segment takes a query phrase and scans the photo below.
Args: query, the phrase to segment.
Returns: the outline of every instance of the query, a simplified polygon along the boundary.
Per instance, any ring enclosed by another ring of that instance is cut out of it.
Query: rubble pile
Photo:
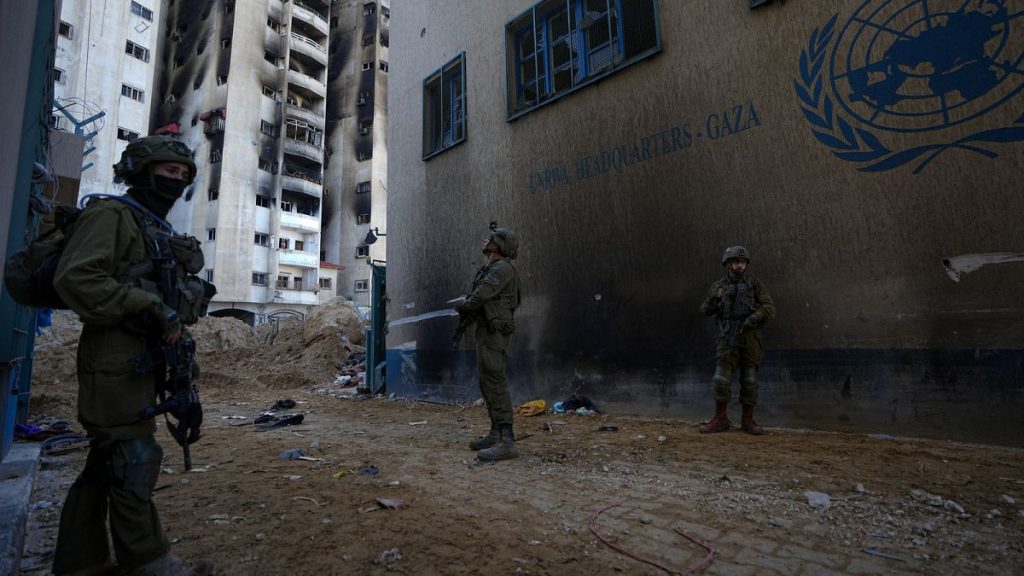
[[[362,346],[365,328],[359,314],[347,300],[339,298],[313,310],[306,319],[288,318],[254,329],[238,319],[226,317],[205,317],[188,329],[197,343],[196,359],[201,369],[200,381],[204,394],[233,395],[239,390],[255,386],[276,389],[293,389],[334,383],[340,373],[349,374],[353,380],[363,369],[365,350]],[[77,388],[76,356],[81,324],[74,312],[66,311],[53,312],[53,326],[41,329],[36,339],[30,412],[35,416],[52,416],[71,421],[76,419]]]

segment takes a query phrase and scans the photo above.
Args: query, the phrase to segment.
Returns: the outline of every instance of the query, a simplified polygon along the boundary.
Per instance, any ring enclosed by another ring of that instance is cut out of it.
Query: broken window
[[[379,63],[380,70],[386,73],[388,72],[389,66],[387,61],[381,60]]]
[[[269,235],[264,233],[254,233],[254,244],[265,247],[269,247]]]
[[[276,127],[271,123],[261,119],[261,125],[260,130],[262,134],[274,137],[278,136]]]
[[[213,201],[219,199],[219,187],[211,185],[208,190],[208,201]]]
[[[281,23],[268,15],[267,22],[267,26],[275,32],[280,33],[281,27]]]
[[[216,230],[215,228],[211,228],[207,230],[207,237],[208,241],[212,241],[216,239]]]
[[[266,171],[272,173],[277,173],[277,165],[276,161],[266,158],[261,157],[259,160],[258,169]]]
[[[210,151],[210,163],[218,163],[222,161],[222,149],[216,148]]]
[[[370,223],[370,213],[361,213],[357,215],[357,224],[361,225]]]
[[[117,139],[131,142],[139,138],[139,133],[123,128],[119,127],[117,131]]]
[[[54,68],[54,83],[62,85],[66,83],[66,72],[63,70],[58,68]]]
[[[144,62],[149,62],[150,58],[150,50],[129,40],[126,43],[125,53],[130,55]]]
[[[374,66],[374,61],[370,60],[372,61],[369,61],[363,62],[362,66],[362,70],[364,71],[373,70]]]
[[[290,201],[282,200],[280,206],[281,212],[293,212],[293,203]]]
[[[274,203],[273,198],[258,194],[256,196],[256,206],[270,209]]]
[[[308,144],[320,148],[324,132],[315,126],[304,121],[288,117],[285,124],[287,138]]]
[[[356,189],[356,194],[362,194],[370,192],[371,188],[371,182],[369,181],[358,182]]]
[[[66,22],[60,20],[58,31],[59,36],[63,37],[72,41],[73,37],[73,26]]]
[[[508,71],[508,116],[514,116],[547,102],[660,51],[656,0],[546,0],[535,5],[506,26]]]
[[[262,272],[252,272],[252,285],[265,286],[267,285],[267,274]]]
[[[364,258],[369,255],[369,245],[363,245],[361,246],[357,246],[356,251],[356,258]]]
[[[443,66],[440,70],[425,80],[423,98],[423,159],[427,158],[465,140],[466,132],[466,120],[464,112],[465,94],[464,52]]]

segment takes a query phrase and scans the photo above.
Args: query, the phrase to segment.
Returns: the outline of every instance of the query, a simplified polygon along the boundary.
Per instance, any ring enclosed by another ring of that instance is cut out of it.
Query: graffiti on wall
[[[838,13],[812,33],[799,58],[799,73],[793,84],[804,116],[814,136],[838,158],[858,165],[860,171],[879,172],[912,165],[915,175],[952,150],[996,159],[999,147],[1024,140],[1024,114],[1009,124],[995,125],[988,115],[1010,103],[1016,103],[1024,85],[1024,3],[1007,0],[866,0],[842,23]]]
[[[690,148],[702,141],[715,141],[761,126],[761,120],[755,104],[751,101],[707,114],[699,125],[688,123],[677,124],[637,138],[632,141],[618,144],[600,150],[593,154],[578,158],[569,163],[550,166],[528,175],[527,187],[530,193],[551,192],[559,188],[571,186],[579,182],[624,171],[633,165],[666,157],[676,152]]]

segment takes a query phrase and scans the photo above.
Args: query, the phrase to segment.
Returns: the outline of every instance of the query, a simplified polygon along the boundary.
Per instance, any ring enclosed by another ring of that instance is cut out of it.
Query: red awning
[[[219,107],[200,114],[199,119],[201,121],[207,121],[212,115],[217,115],[223,118],[226,118],[226,109],[223,107]]]

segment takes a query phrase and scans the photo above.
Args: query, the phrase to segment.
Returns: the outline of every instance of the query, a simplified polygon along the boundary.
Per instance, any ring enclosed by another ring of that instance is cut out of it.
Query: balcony
[[[286,153],[300,156],[317,162],[322,163],[324,154],[322,148],[291,138],[284,138],[284,149]]]
[[[291,41],[291,49],[304,55],[323,66],[327,66],[327,52],[326,47],[311,39],[296,33],[290,33]]]
[[[295,70],[289,70],[287,76],[287,81],[291,84],[322,98],[326,97],[326,86],[317,79]]]
[[[317,198],[322,198],[322,177],[316,173],[293,165],[286,162],[282,168],[282,177],[281,184],[282,188],[305,194]]]
[[[318,291],[311,288],[304,288],[299,290],[283,288],[276,288],[274,292],[274,303],[281,304],[308,305],[314,305],[318,304]]]
[[[310,252],[294,250],[280,249],[278,252],[278,261],[280,265],[296,266],[301,268],[314,269],[319,268],[319,259],[318,254]]]
[[[293,18],[300,20],[309,24],[314,28],[325,35],[329,34],[329,25],[326,20],[312,9],[297,1],[293,3],[292,14]]]
[[[324,126],[324,116],[316,111],[291,104],[286,104],[286,114],[293,117],[307,122],[322,129]]]
[[[320,232],[320,218],[315,216],[310,216],[293,212],[288,212],[282,211],[280,215],[280,226],[302,231],[308,233],[316,233]]]

